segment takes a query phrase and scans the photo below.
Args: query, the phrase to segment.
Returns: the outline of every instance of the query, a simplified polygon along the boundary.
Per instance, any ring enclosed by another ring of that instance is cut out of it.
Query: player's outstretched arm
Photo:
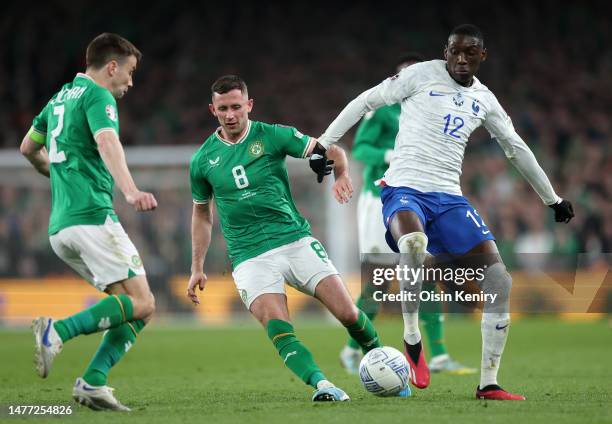
[[[377,109],[385,105],[385,101],[382,95],[382,84],[381,84],[362,93],[347,105],[330,125],[319,139],[319,143],[326,149],[331,145],[335,143],[351,128],[359,121],[366,112]]]
[[[143,192],[138,189],[132,177],[127,165],[123,148],[115,132],[113,131],[102,131],[96,137],[97,146],[101,157],[110,173],[129,204],[133,206],[138,211],[147,211],[155,209],[158,203],[152,193]]]
[[[33,166],[39,173],[47,177],[50,177],[50,163],[47,151],[44,144],[38,143],[31,138],[30,133],[28,133],[24,138],[20,146],[20,152]]]
[[[524,141],[515,132],[513,136],[507,139],[498,139],[511,163],[515,166],[540,197],[544,203],[554,210],[556,222],[563,222],[567,223],[574,217],[573,206],[568,200],[561,199],[555,192],[546,174],[537,161],[534,154]]]
[[[545,204],[552,208],[555,213],[555,221],[568,223],[574,216],[573,207],[569,201],[561,199],[555,192],[549,179],[537,161],[532,151],[522,139],[515,130],[511,120],[493,95],[491,109],[485,119],[484,126],[503,149],[506,156],[530,184]]]
[[[353,190],[352,181],[349,174],[349,169],[347,156],[344,150],[336,145],[332,145],[327,151],[328,158],[332,160],[335,164],[334,171],[335,182],[332,188],[333,193],[335,198],[340,204],[348,202],[352,196]]]
[[[187,295],[194,304],[199,304],[200,302],[195,289],[197,285],[201,292],[204,288],[207,280],[207,276],[204,272],[204,263],[207,252],[210,245],[213,221],[211,205],[210,201],[202,204],[198,203],[194,203],[193,207],[191,232],[192,240],[192,256],[191,275],[187,289]]]

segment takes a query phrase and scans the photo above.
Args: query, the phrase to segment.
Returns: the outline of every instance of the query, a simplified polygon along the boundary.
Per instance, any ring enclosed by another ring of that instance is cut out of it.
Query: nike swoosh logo
[[[83,384],[82,388],[84,389],[82,390],[91,391],[95,391],[96,389],[96,388],[86,385],[88,384]]]
[[[508,324],[504,325],[506,326],[502,326],[500,327],[498,323],[495,328],[498,330],[502,330],[508,327],[510,325]]]
[[[489,231],[491,230],[485,230],[487,231],[483,230],[481,231],[483,235],[485,235],[491,232]]]
[[[51,318],[49,318],[47,325],[47,326],[43,335],[42,342],[44,346],[49,347],[51,346],[51,344],[48,339],[49,331],[50,333],[51,323]]]
[[[444,94],[432,91],[430,91],[429,94],[431,96],[444,96]]]

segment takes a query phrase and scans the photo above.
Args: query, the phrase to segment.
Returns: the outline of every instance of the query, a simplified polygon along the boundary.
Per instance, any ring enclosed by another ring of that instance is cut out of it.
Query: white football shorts
[[[122,281],[137,275],[145,275],[145,271],[139,254],[120,223],[108,219],[104,225],[77,225],[65,228],[50,237],[50,243],[55,253],[65,262],[97,289],[103,291],[111,284]]]
[[[388,245],[385,238],[386,229],[383,222],[382,205],[380,198],[368,191],[360,193],[357,208],[357,218],[359,241],[359,247],[362,262],[389,263],[395,263],[397,256]]]
[[[338,271],[332,263],[321,243],[314,238],[309,236],[268,251],[241,263],[232,272],[233,278],[242,300],[249,310],[253,301],[261,295],[270,293],[285,294],[285,282],[296,289],[313,297],[318,283],[326,277],[332,275],[337,275]]]

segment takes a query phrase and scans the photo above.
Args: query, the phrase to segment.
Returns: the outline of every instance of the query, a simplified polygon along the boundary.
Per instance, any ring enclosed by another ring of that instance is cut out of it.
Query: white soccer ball
[[[384,397],[397,395],[403,389],[407,386],[409,377],[409,365],[403,353],[392,347],[386,346],[373,349],[366,354],[360,362],[359,371],[360,378],[366,390],[374,395]]]

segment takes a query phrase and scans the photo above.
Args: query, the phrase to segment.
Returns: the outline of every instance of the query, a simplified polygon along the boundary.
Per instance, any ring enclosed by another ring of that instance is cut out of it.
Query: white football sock
[[[414,300],[410,301],[402,301],[402,313],[404,324],[404,340],[409,344],[414,345],[421,341],[421,336],[418,325],[419,297],[421,290],[423,275],[423,263],[427,254],[426,248],[428,240],[426,235],[421,232],[416,232],[403,235],[398,241],[398,247],[400,251],[400,267],[402,275],[405,266],[410,270],[418,271],[417,278],[410,274],[408,279],[400,279],[400,291],[410,293]]]
[[[497,377],[500,365],[501,357],[503,353],[508,334],[510,321],[509,308],[509,296],[511,284],[511,278],[506,270],[504,265],[500,263],[496,263],[488,268],[485,273],[485,277],[482,286],[484,292],[498,295],[495,304],[485,303],[481,322],[482,344],[481,372],[480,385],[481,389],[489,385],[497,385]]]

